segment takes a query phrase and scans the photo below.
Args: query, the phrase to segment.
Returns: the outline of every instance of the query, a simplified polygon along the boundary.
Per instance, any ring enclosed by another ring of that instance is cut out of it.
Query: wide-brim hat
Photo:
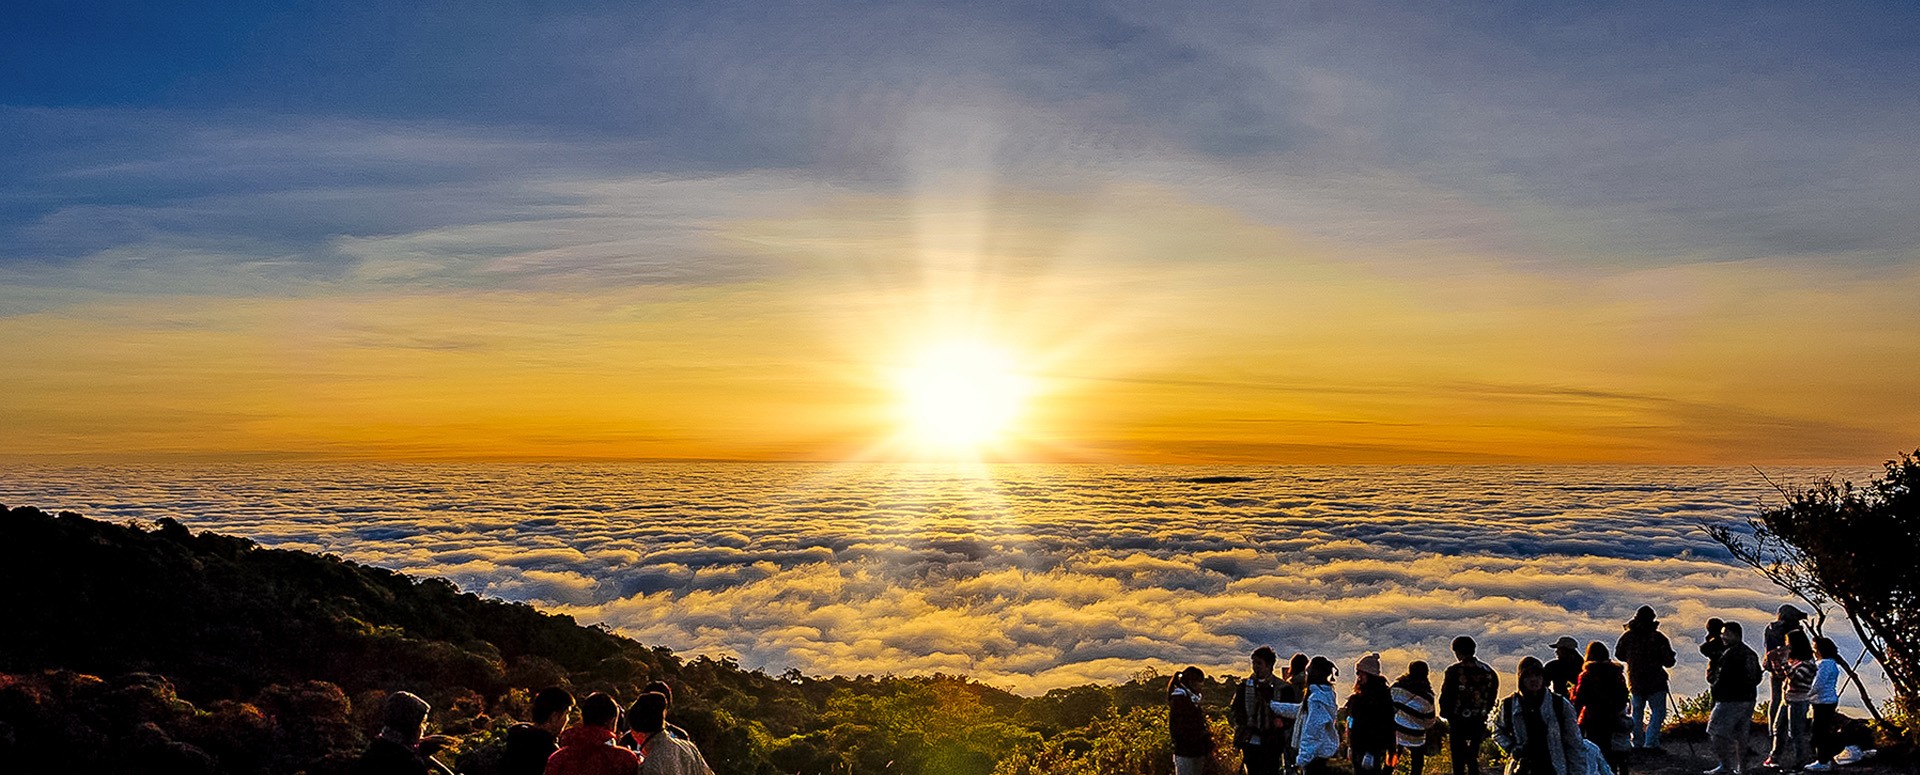
[[[1791,604],[1784,604],[1779,607],[1777,614],[1780,619],[1785,620],[1799,620],[1807,618],[1808,614],[1795,606]]]
[[[1579,643],[1569,636],[1561,636],[1558,640],[1549,645],[1555,649],[1573,649],[1577,650],[1579,647]]]

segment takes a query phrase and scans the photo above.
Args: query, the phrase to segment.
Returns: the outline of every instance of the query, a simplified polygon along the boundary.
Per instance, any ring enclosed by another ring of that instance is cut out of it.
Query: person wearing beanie
[[[1585,746],[1577,722],[1577,712],[1568,700],[1549,691],[1544,666],[1536,657],[1523,657],[1518,666],[1519,690],[1503,700],[1495,714],[1493,739],[1508,754],[1507,775],[1583,775],[1586,758]]]
[[[422,737],[431,706],[423,699],[409,692],[399,691],[388,696],[383,707],[382,729],[359,759],[355,761],[350,771],[355,775],[452,775],[452,770],[434,759],[433,755],[451,743],[453,739],[441,736]]]
[[[1389,766],[1389,757],[1396,747],[1395,714],[1391,689],[1381,673],[1381,656],[1373,652],[1361,658],[1356,665],[1356,678],[1354,688],[1341,711],[1348,723],[1348,749],[1356,775],[1368,775],[1385,771]]]
[[[1669,678],[1667,670],[1676,664],[1676,655],[1666,635],[1660,632],[1655,612],[1650,606],[1643,605],[1626,625],[1613,650],[1613,655],[1625,664],[1632,707],[1630,743],[1634,749],[1660,750],[1660,732],[1664,724],[1668,706]]]
[[[1433,731],[1437,719],[1433,688],[1430,681],[1428,664],[1423,661],[1415,661],[1410,664],[1406,673],[1391,684],[1391,695],[1395,711],[1396,743],[1405,752],[1410,768],[1410,775],[1422,775],[1425,755],[1429,746],[1433,741]]]

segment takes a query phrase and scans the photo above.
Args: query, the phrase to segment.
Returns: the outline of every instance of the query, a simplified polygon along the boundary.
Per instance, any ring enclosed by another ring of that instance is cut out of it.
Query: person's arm
[[[1492,737],[1497,745],[1510,756],[1518,755],[1516,748],[1516,741],[1511,719],[1505,703],[1496,704]]]
[[[1458,671],[1457,666],[1450,666],[1444,671],[1443,684],[1439,697],[1438,710],[1441,716],[1452,718],[1456,716],[1455,707],[1457,696]]]
[[[1670,640],[1664,635],[1660,635],[1660,641],[1663,653],[1662,665],[1666,668],[1671,668],[1675,666],[1677,661],[1677,655],[1671,644]]]
[[[1489,696],[1496,698],[1499,696],[1500,688],[1500,677],[1498,671],[1494,670],[1490,665],[1484,665],[1490,686]],[[1490,713],[1497,704],[1497,700],[1492,700],[1485,710]]]
[[[1236,728],[1246,727],[1248,721],[1246,717],[1245,696],[1248,684],[1244,681],[1240,681],[1236,686],[1229,712],[1229,719],[1230,725]]]

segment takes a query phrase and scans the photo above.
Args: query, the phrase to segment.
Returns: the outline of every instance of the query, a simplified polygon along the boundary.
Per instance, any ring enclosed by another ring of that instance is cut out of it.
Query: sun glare
[[[1017,418],[1028,391],[1028,379],[1018,372],[1013,358],[1004,350],[978,341],[947,342],[924,350],[897,375],[904,430],[912,444],[923,452],[947,455],[977,454],[1005,440]]]

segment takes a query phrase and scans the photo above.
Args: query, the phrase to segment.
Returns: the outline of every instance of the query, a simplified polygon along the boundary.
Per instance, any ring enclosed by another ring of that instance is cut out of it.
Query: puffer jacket
[[[1273,703],[1272,708],[1276,714],[1297,720],[1294,726],[1294,744],[1298,752],[1297,761],[1303,764],[1318,759],[1331,759],[1338,754],[1341,740],[1336,718],[1337,708],[1333,687],[1326,684],[1309,684],[1305,701],[1299,704]]]

